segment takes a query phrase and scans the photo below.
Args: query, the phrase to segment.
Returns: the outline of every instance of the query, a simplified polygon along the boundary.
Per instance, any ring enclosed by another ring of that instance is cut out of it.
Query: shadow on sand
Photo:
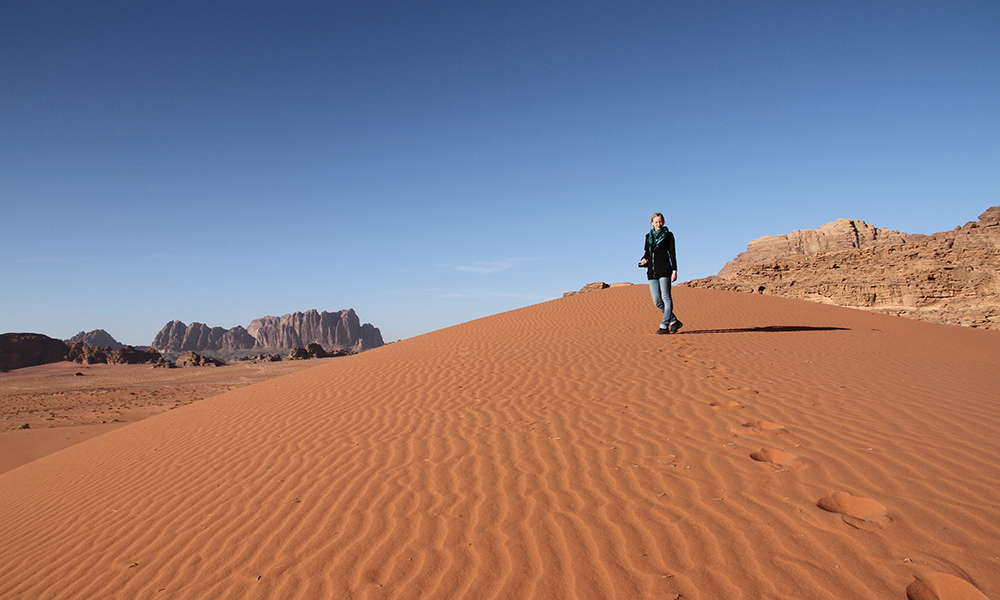
[[[838,331],[849,330],[848,328],[840,327],[791,326],[765,326],[761,327],[741,328],[719,329],[701,330],[681,331],[674,335],[706,334],[719,333],[735,333],[758,332],[789,332],[812,331]]]

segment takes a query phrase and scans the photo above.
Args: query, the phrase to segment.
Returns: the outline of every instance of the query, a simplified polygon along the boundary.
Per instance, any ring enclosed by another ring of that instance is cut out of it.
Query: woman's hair
[[[658,212],[654,212],[651,217],[650,220],[650,222],[657,217],[659,217],[662,219],[664,219],[664,217],[662,213]]]

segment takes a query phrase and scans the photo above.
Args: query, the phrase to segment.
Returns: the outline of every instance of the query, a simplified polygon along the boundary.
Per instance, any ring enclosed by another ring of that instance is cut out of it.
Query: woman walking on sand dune
[[[673,304],[671,294],[671,283],[677,280],[677,267],[674,235],[667,229],[662,213],[657,212],[652,215],[651,220],[652,229],[645,236],[645,249],[643,257],[639,263],[639,267],[646,267],[653,302],[664,314],[656,334],[675,334],[683,325],[673,313]]]

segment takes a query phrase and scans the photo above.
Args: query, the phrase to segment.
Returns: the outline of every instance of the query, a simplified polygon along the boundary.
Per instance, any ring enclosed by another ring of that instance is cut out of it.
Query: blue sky
[[[126,344],[147,345],[169,319],[233,328],[261,316],[352,307],[390,341],[558,297],[591,281],[646,283],[637,263],[651,212],[662,211],[677,240],[681,281],[713,274],[757,237],[815,227],[844,216],[911,233],[931,233],[964,224],[1000,201],[1000,4],[994,1],[884,2],[579,2],[103,2],[10,0],[0,4],[0,331],[31,331],[62,338],[101,327]]]

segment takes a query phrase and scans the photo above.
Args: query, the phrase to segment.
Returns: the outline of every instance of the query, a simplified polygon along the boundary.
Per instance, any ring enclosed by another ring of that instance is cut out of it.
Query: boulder
[[[187,351],[180,355],[175,362],[176,367],[210,367],[225,366],[225,362],[217,359],[200,355],[192,351]]]

